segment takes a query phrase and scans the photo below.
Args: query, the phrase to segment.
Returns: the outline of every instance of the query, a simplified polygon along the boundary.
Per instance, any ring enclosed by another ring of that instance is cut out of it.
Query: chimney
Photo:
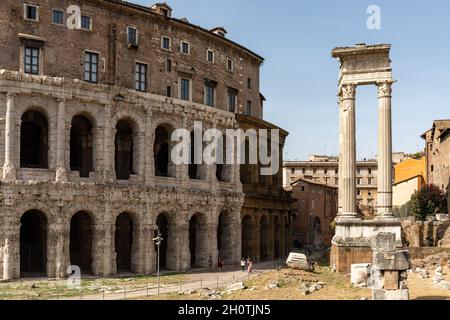
[[[218,35],[222,37],[225,37],[228,32],[223,28],[225,27],[217,27],[209,31],[211,32]]]
[[[150,7],[150,9],[156,13],[161,15],[165,17],[171,18],[172,16],[172,8],[165,2],[163,3],[157,3]]]

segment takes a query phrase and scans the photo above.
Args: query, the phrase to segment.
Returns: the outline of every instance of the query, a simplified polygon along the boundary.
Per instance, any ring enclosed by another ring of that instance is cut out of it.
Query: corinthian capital
[[[387,81],[376,84],[378,85],[378,98],[389,97],[393,96],[392,95],[392,82],[390,81]]]
[[[343,101],[344,100],[351,99],[355,99],[356,95],[356,85],[352,84],[347,84],[342,86],[340,95]]]

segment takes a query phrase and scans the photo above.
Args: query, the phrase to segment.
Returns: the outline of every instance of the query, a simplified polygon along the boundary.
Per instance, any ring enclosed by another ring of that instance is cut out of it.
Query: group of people
[[[242,258],[241,261],[241,268],[244,273],[247,268],[247,271],[250,275],[253,271],[253,260],[250,258],[244,259],[246,258]]]

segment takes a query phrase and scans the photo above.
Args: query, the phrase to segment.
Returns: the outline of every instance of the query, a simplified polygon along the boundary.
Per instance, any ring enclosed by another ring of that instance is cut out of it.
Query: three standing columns
[[[356,195],[357,190],[356,179],[356,137],[355,114],[356,84],[346,84],[341,87],[339,94],[339,117],[340,121],[339,132],[340,158],[339,156],[339,208],[338,219],[353,219],[358,218]],[[378,100],[379,104],[378,117],[378,206],[376,217],[378,219],[393,218],[392,207],[392,132],[391,109],[392,85],[393,81],[385,81],[377,84],[378,88]]]

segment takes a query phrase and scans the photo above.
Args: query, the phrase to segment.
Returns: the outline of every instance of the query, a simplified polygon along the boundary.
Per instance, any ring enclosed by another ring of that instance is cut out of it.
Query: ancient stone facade
[[[4,22],[0,27],[0,162],[2,168],[0,192],[0,262],[2,278],[6,280],[30,275],[65,276],[68,265],[78,265],[82,272],[102,276],[111,276],[123,272],[150,274],[156,270],[156,255],[153,240],[157,228],[162,232],[161,269],[183,271],[196,267],[214,267],[220,255],[228,265],[238,263],[241,257],[242,208],[245,200],[259,195],[243,193],[239,165],[175,165],[169,156],[175,143],[169,139],[176,128],[193,129],[195,121],[202,121],[203,130],[214,128],[221,130],[240,128],[236,118],[245,107],[250,119],[262,115],[262,103],[259,91],[259,68],[263,58],[218,34],[170,17],[167,8],[147,8],[121,1],[103,0],[56,1],[36,1],[32,3],[8,0],[1,4],[0,17]],[[64,11],[71,4],[80,5],[85,29],[70,30],[52,20],[56,10],[63,13],[63,21],[69,18]],[[285,219],[290,206],[283,205],[280,212],[266,211],[268,229],[273,230],[277,219]],[[274,195],[263,208],[280,209],[275,203],[286,196],[273,186]],[[140,41],[130,43],[130,27],[138,31]],[[274,250],[274,238],[264,232],[264,241]],[[272,258],[275,254],[271,251],[260,260]],[[209,51],[215,52],[209,62]]]

